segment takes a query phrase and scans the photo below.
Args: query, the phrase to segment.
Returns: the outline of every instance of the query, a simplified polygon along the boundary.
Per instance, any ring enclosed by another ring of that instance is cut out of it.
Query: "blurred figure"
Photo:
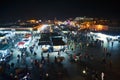
[[[104,73],[102,71],[101,76],[101,80],[104,80]]]

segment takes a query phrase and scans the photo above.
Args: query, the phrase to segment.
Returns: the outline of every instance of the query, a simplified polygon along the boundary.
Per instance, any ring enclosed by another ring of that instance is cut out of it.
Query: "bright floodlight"
[[[41,30],[43,30],[48,26],[50,25],[45,24],[43,26],[42,24]]]
[[[83,74],[86,74],[86,72],[87,71],[83,70]]]

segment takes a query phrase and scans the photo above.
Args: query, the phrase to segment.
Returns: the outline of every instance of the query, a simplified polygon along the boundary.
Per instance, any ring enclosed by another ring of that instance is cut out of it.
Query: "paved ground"
[[[60,56],[66,57],[64,58],[66,59],[59,64],[57,64],[54,62],[55,56],[58,56],[58,52],[53,52],[48,54],[50,54],[50,62],[48,65],[47,62],[44,66],[44,69],[41,69],[49,73],[51,79],[54,80],[92,80],[92,75],[89,75],[94,71],[96,71],[97,72],[99,76],[99,80],[100,80],[100,76],[101,72],[104,72],[105,74],[105,80],[119,80],[120,72],[120,65],[119,61],[120,57],[120,44],[119,42],[115,42],[112,48],[111,43],[109,44],[105,42],[103,47],[97,46],[91,46],[81,49],[78,47],[73,51],[70,49],[69,48],[66,55],[66,52],[62,52],[61,51]],[[40,79],[40,75],[39,75],[41,71],[36,71],[40,69],[36,67],[33,67],[30,60],[33,59],[37,59],[40,63],[41,57],[41,47],[39,46],[37,50],[35,47],[35,52],[38,54],[35,56],[31,55],[29,49],[27,49],[29,53],[29,55],[26,59],[26,63],[29,68],[31,69],[32,75],[33,80],[38,80]],[[69,55],[71,54],[77,53],[81,52],[83,56],[85,53],[89,53],[88,54],[93,57],[91,59],[87,59],[83,58],[81,61],[77,62],[71,61]],[[17,49],[13,49],[14,53],[13,59],[8,63],[11,64],[12,62],[16,64],[14,65],[20,67],[25,67],[25,65],[21,63],[18,64],[17,61],[17,54],[21,54],[19,50]],[[102,62],[105,52],[104,54],[104,47],[107,47],[109,52],[111,52],[112,57],[107,57],[106,59],[107,63],[105,66]],[[88,75],[83,74],[82,71],[87,68],[85,67],[87,66],[88,73],[87,73]],[[112,60],[112,66],[111,68],[109,64],[110,60]],[[46,57],[48,53],[43,53],[43,56]],[[29,46],[33,45],[34,41],[34,38],[33,40]]]

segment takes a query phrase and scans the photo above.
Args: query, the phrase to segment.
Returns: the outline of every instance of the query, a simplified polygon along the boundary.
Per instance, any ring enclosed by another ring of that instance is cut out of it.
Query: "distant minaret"
[[[57,22],[57,18],[55,16],[54,20],[54,24],[58,23]]]

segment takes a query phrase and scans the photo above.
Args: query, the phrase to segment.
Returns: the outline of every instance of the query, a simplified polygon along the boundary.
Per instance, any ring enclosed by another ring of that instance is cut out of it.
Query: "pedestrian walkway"
[[[17,63],[17,56],[18,54],[21,55],[21,51],[19,49],[13,48],[13,55],[14,53],[12,60],[10,60],[9,64],[14,63],[15,63],[15,66],[18,67],[25,68],[26,66],[31,69],[32,69],[32,76],[33,74],[35,80],[39,79],[39,75],[40,73],[39,69],[41,65],[45,68],[41,69],[45,71],[43,72],[51,72],[48,74],[52,75],[52,79],[54,80],[58,80],[56,78],[60,77],[60,72],[64,74],[65,76],[62,75],[63,79],[60,80],[92,80],[92,79],[95,74],[96,71],[99,77],[98,79],[100,79],[100,76],[101,72],[104,72],[106,76],[107,79],[105,80],[117,80],[117,79],[119,76],[119,59],[120,55],[118,53],[120,52],[115,52],[116,50],[119,51],[120,49],[117,46],[118,46],[117,42],[115,42],[113,46],[115,46],[118,48],[116,48],[111,46],[107,44],[107,51],[109,51],[113,54],[112,55],[111,57],[106,57],[106,52],[105,54],[104,47],[106,46],[102,46],[98,44],[97,43],[92,46],[88,45],[87,43],[88,43],[85,39],[77,42],[73,41],[75,40],[73,39],[72,43],[68,44],[68,46],[66,50],[64,52],[62,51],[59,52],[60,53],[58,56],[58,52],[50,52],[50,53],[47,52],[42,52],[41,46],[37,46],[38,42],[37,43],[34,37],[27,49],[28,54],[29,55],[25,56],[25,63],[22,63],[22,61],[19,63]],[[63,59],[60,63],[60,61],[61,60],[57,59],[57,64],[55,61],[55,55],[58,59],[58,57],[62,57]],[[34,44],[33,50],[34,50],[32,54],[29,48],[31,46],[33,46]],[[83,73],[84,70],[88,72],[87,75]],[[42,62],[42,58],[44,57],[45,62]],[[48,59],[48,54],[49,54],[49,61],[47,61]],[[71,61],[71,60],[71,55],[73,59],[73,61]],[[34,51],[37,54],[35,55],[34,56]],[[32,61],[36,63],[33,65]],[[71,47],[71,44],[75,44],[73,45]],[[81,41],[81,45],[79,44]],[[110,62],[111,60],[111,64],[109,64]],[[43,55],[41,54],[43,53]],[[37,62],[37,66],[36,64]],[[110,67],[111,65],[111,69]],[[75,49],[72,49],[73,48]],[[76,58],[78,59],[75,59]],[[36,66],[38,67],[35,67]],[[113,73],[115,74],[112,74]]]

